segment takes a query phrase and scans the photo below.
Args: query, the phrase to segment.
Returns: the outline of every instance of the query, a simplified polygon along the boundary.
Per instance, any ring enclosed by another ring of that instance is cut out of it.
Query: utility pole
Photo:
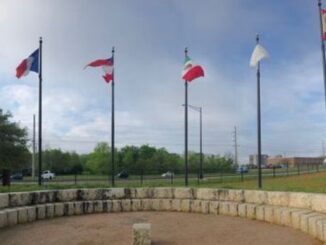
[[[35,141],[35,114],[33,114],[33,147],[32,151],[33,149],[32,158],[32,177],[34,181],[35,173],[35,148],[36,150]]]
[[[239,145],[237,143],[237,128],[238,127],[234,126],[233,139],[234,143],[233,147],[234,145],[234,162],[237,166],[238,164],[238,147]]]

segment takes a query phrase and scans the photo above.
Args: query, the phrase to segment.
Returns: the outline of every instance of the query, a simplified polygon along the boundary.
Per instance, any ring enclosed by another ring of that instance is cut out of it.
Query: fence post
[[[173,185],[174,171],[173,171],[170,178],[171,185]]]
[[[240,169],[241,178],[241,182],[245,181],[244,180],[244,174],[242,170]]]

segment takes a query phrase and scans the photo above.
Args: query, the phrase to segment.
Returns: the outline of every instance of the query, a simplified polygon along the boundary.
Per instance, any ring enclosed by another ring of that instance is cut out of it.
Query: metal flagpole
[[[115,115],[114,94],[114,77],[115,73],[114,68],[114,57],[115,49],[116,48],[112,47],[112,60],[113,64],[112,81],[112,85],[111,83],[112,89],[112,100],[111,107],[112,105],[111,114],[111,168],[112,174],[111,172],[112,178],[111,177],[112,182],[112,187],[116,186],[115,185],[115,157],[114,159],[115,153]]]
[[[35,114],[33,114],[33,145],[32,152],[33,150],[32,155],[32,178],[34,182],[35,174]]]
[[[260,92],[260,62],[258,62],[257,67],[257,134],[258,152],[258,187],[261,188],[262,188],[262,179],[261,160],[261,111]],[[256,39],[256,43],[259,44],[259,36],[257,33]]]
[[[325,103],[326,106],[326,64],[325,51],[325,47],[323,35],[323,28],[322,15],[322,11],[321,4],[322,6],[321,0],[318,0],[318,5],[320,20],[321,39],[321,43],[322,59],[323,68],[324,84]]]
[[[188,186],[188,83],[185,79],[185,151],[184,155],[185,159],[185,186]],[[185,50],[185,56],[187,56],[188,51],[186,47]]]
[[[38,184],[41,185],[42,183],[41,177],[42,169],[42,37],[40,37],[39,44],[39,118],[38,127],[39,125],[38,132]]]
[[[203,179],[203,152],[202,147],[203,149],[202,144],[202,107],[199,107],[200,117],[200,173],[199,178],[202,179]]]

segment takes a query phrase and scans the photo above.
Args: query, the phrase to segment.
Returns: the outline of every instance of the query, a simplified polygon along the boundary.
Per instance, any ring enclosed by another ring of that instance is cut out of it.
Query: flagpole
[[[258,62],[257,67],[257,134],[258,152],[258,176],[258,187],[261,188],[262,188],[262,178],[261,159],[261,110],[260,91],[260,62]],[[259,34],[257,34],[256,39],[256,43],[259,44]]]
[[[115,153],[115,112],[114,114],[115,110],[114,100],[115,102],[114,95],[114,74],[115,72],[113,67],[112,77],[112,81],[111,85],[112,87],[112,98],[111,96],[112,101],[111,106],[112,106],[111,111],[111,168],[112,174],[111,172],[112,178],[111,177],[112,182],[112,187],[116,186],[115,185],[115,157],[114,159]],[[114,57],[115,49],[116,48],[112,47],[112,61],[114,67]]]
[[[39,44],[39,110],[38,135],[38,184],[41,185],[42,183],[41,175],[42,173],[42,37],[40,37]]]
[[[321,0],[318,0],[318,5],[320,20],[321,39],[321,43],[322,59],[323,69],[324,85],[325,103],[326,106],[326,63],[325,50],[325,46],[323,36],[323,30],[322,15],[322,11],[321,4],[322,6]]]
[[[185,79],[185,151],[184,155],[185,159],[185,186],[188,186],[188,83]],[[187,55],[188,51],[186,47],[185,50],[185,57],[187,57]]]

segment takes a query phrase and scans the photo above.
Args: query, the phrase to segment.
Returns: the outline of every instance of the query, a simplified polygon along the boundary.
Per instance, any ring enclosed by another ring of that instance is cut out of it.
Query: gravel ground
[[[147,222],[152,223],[152,244],[155,245],[196,245],[200,244],[215,245],[262,245],[266,244],[271,245],[280,245],[284,244],[289,245],[321,245],[322,243],[299,231],[289,228],[241,218],[218,215],[212,215],[165,212],[134,212],[128,213],[96,214],[79,216],[58,218],[50,220],[38,221],[32,224],[20,225],[0,230],[0,244],[5,245],[9,244],[16,245],[20,244],[27,245],[89,245],[93,244],[118,245],[132,245],[132,224],[136,223]]]

